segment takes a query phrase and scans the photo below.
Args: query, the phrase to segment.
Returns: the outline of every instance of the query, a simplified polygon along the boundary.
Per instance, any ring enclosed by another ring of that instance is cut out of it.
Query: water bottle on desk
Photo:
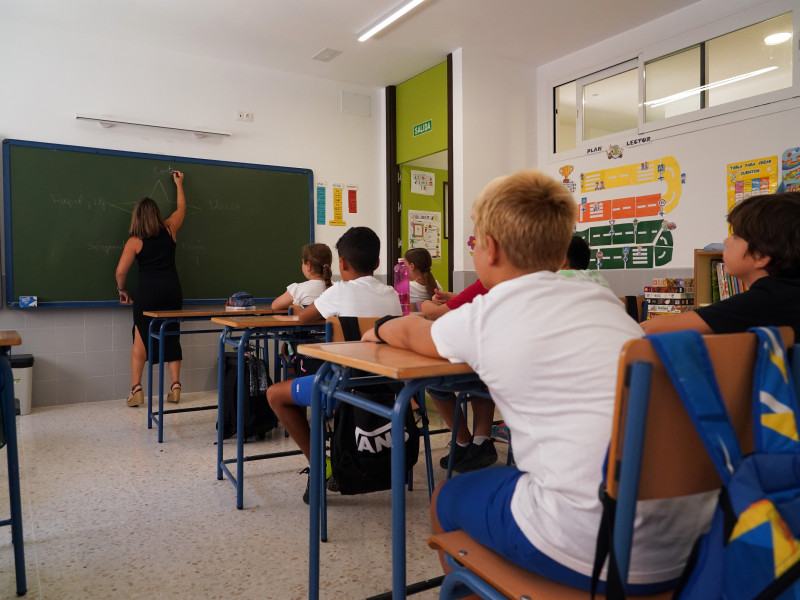
[[[402,310],[404,317],[410,313],[410,292],[408,267],[402,258],[400,258],[394,268],[394,288],[398,294]]]

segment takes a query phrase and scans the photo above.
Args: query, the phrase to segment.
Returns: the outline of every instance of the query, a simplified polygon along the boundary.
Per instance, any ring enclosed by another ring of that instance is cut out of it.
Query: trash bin
[[[30,354],[10,354],[9,360],[13,375],[15,404],[17,407],[18,414],[23,415],[29,414],[31,409],[32,370],[34,362],[34,357]]]

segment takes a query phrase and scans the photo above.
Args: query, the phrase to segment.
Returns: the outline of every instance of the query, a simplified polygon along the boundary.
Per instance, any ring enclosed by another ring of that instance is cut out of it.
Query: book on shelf
[[[676,286],[669,287],[665,286],[644,286],[644,293],[694,293],[694,287]]]
[[[720,300],[724,300],[732,296],[746,291],[747,287],[739,278],[725,273],[723,261],[718,261],[715,266],[717,284],[716,288],[712,287],[712,299],[714,296],[715,289],[718,294]],[[712,275],[712,286],[714,277]]]
[[[713,259],[709,262],[711,282],[710,280],[711,303],[717,303],[720,299],[719,277],[718,272],[718,265],[723,263],[721,259]]]

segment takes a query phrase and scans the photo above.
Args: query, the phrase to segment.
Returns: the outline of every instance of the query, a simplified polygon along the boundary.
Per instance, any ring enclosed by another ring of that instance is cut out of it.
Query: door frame
[[[386,129],[386,168],[387,202],[386,206],[387,224],[386,231],[387,247],[386,251],[387,261],[387,283],[393,284],[393,267],[401,256],[401,192],[400,169],[397,162],[396,107],[396,86],[387,86],[385,95]],[[448,153],[447,163],[448,177],[447,196],[444,200],[447,208],[446,213],[449,223],[443,223],[443,230],[448,232],[449,247],[448,252],[448,290],[453,290],[454,244],[452,217],[453,213],[453,149],[453,87],[452,54],[448,54],[446,59],[447,65],[447,91]]]

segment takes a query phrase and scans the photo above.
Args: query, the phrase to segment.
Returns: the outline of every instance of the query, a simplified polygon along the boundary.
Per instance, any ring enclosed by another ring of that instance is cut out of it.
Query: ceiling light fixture
[[[785,42],[792,37],[792,32],[782,32],[769,35],[764,38],[764,43],[767,45],[777,45]]]
[[[391,14],[383,18],[376,24],[358,36],[358,41],[362,42],[367,40],[374,35],[416,7],[421,4],[424,0],[410,0],[399,7],[393,10]]]
[[[328,62],[340,55],[343,51],[325,47],[311,58],[318,61]]]
[[[777,69],[777,65],[747,73],[702,86],[694,88],[655,100],[644,102],[645,106],[652,108],[658,107],[676,101],[690,97],[704,91],[739,81],[765,73]]]

